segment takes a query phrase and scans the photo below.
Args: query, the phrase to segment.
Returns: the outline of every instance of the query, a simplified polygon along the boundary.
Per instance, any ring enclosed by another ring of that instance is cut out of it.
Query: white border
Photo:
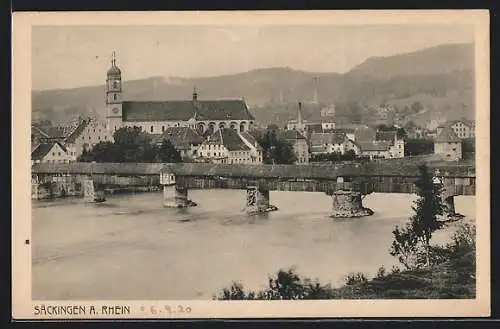
[[[224,25],[247,25],[251,24],[280,25],[319,25],[330,24],[343,25],[462,24],[473,25],[475,33],[476,90],[477,190],[477,298],[473,300],[357,300],[310,301],[112,301],[44,301],[43,304],[96,306],[105,305],[130,305],[132,312],[126,316],[107,316],[106,318],[168,318],[166,313],[153,315],[150,310],[141,314],[141,305],[148,310],[153,306],[158,309],[165,305],[191,307],[191,313],[174,314],[179,318],[295,317],[411,317],[488,316],[490,312],[490,261],[489,122],[489,12],[484,10],[412,11],[303,11],[207,12],[83,12],[13,13],[13,98],[12,119],[13,136],[12,143],[12,210],[12,275],[13,317],[17,319],[57,319],[55,316],[34,316],[33,306],[40,303],[31,300],[31,247],[25,244],[25,240],[31,240],[31,228],[30,183],[29,135],[31,116],[31,26],[38,25],[164,25]],[[94,318],[88,314],[84,318]]]

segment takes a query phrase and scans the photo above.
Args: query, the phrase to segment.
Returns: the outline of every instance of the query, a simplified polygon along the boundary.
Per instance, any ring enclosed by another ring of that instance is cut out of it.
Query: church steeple
[[[106,85],[106,98],[107,112],[106,117],[108,130],[112,132],[119,128],[122,122],[122,82],[121,71],[118,67],[116,63],[116,54],[113,50],[111,60],[111,67],[107,70]]]

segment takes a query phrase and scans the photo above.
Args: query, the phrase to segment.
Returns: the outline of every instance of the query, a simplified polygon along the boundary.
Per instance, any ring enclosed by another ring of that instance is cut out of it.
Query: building
[[[404,139],[398,137],[398,134],[396,129],[393,130],[381,131],[380,130],[376,132],[376,138],[375,138],[377,142],[385,142],[389,143],[389,148],[387,152],[386,158],[404,158]]]
[[[287,130],[282,132],[280,137],[288,141],[293,147],[294,153],[297,159],[295,163],[298,164],[305,164],[309,163],[309,151],[307,141],[304,135],[300,134],[297,130]]]
[[[241,132],[235,129],[226,128],[219,129],[210,136],[200,145],[196,159],[196,161],[229,164],[262,164],[263,162],[262,148],[251,134],[247,132]]]
[[[189,127],[196,130],[198,134],[203,135],[208,130],[210,134],[221,128],[231,128],[243,132],[248,131],[254,123],[254,119],[244,99],[220,100],[199,100],[196,88],[194,91],[191,100],[163,101],[127,101],[123,100],[121,71],[116,64],[115,55],[113,51],[111,67],[107,72],[106,85],[106,123],[109,131],[113,132],[122,127],[140,127],[143,131],[153,134],[160,134],[170,127]]]
[[[468,120],[463,119],[461,120],[456,120],[448,121],[439,125],[437,128],[437,135],[439,136],[441,132],[444,128],[449,127],[453,130],[457,137],[462,139],[469,138],[475,138],[475,123]]]
[[[355,141],[356,139],[355,129],[353,128],[335,128],[333,129],[327,129],[323,131],[326,133],[345,134],[348,139],[352,141]]]
[[[357,142],[360,151],[359,152],[360,156],[370,158],[370,160],[381,158],[385,159],[390,158],[390,151],[392,144],[390,141],[369,141],[367,142]]]
[[[319,132],[318,129],[322,132],[326,130],[333,129],[336,127],[335,118],[335,106],[332,104],[326,107],[321,108],[319,111],[314,111],[306,120],[303,116],[303,112],[302,103],[299,101],[297,115],[297,119],[293,119],[288,121],[287,126],[287,130],[296,130],[303,135],[307,135],[311,130],[314,131]]]
[[[31,160],[32,164],[39,163],[68,163],[73,161],[73,156],[69,155],[68,151],[64,145],[58,142],[51,143],[39,143],[32,149],[31,154]]]
[[[68,155],[72,158],[71,161],[75,161],[82,154],[84,149],[91,150],[98,142],[113,142],[113,136],[106,128],[105,123],[89,118],[85,119],[80,119],[70,123],[63,125],[40,127],[32,124],[31,135],[31,141],[33,146],[39,143],[48,143],[52,144],[56,142],[61,144],[66,148]]]
[[[312,133],[310,140],[310,151],[312,155],[321,154],[326,154],[335,153],[344,154],[346,151],[346,144],[347,138],[344,134],[326,133]]]
[[[192,159],[198,156],[198,150],[200,146],[203,142],[204,138],[198,134],[195,130],[189,127],[168,127],[164,133],[153,136],[153,143],[160,147],[164,139],[170,141],[175,148],[180,153],[182,160]]]
[[[442,129],[438,135],[434,142],[434,153],[441,155],[450,160],[458,160],[462,159],[462,142],[460,138],[456,134],[454,130],[451,126],[447,126]]]

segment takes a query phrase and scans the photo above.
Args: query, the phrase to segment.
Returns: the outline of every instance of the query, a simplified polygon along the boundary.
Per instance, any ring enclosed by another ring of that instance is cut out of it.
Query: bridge
[[[370,210],[362,206],[362,197],[373,192],[390,193],[416,193],[415,181],[419,178],[417,165],[396,165],[389,163],[354,163],[327,165],[241,165],[194,163],[163,164],[157,163],[91,163],[49,164],[45,163],[32,165],[32,180],[36,185],[50,181],[82,181],[89,178],[99,187],[122,185],[132,186],[163,185],[164,207],[185,207],[193,203],[188,200],[188,190],[193,189],[211,189],[218,188],[247,190],[246,206],[249,213],[263,212],[273,208],[269,203],[269,191],[298,191],[323,192],[333,196],[333,217],[352,217],[370,214]],[[475,167],[468,165],[432,165],[428,168],[437,174],[439,180],[444,187],[442,195],[445,204],[450,212],[454,212],[454,195],[475,195]]]

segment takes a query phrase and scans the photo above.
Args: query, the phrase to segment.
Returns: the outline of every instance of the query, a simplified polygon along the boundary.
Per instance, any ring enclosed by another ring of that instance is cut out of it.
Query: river
[[[162,208],[162,192],[111,196],[102,204],[85,204],[82,199],[63,199],[51,201],[32,201],[32,297],[36,300],[96,300],[123,299],[132,300],[209,299],[222,288],[230,285],[232,281],[242,282],[246,288],[257,289],[266,285],[268,276],[281,268],[295,267],[299,274],[336,285],[341,284],[343,276],[350,272],[362,272],[372,277],[382,264],[389,270],[397,261],[387,252],[392,240],[391,232],[395,225],[407,221],[415,195],[403,194],[370,194],[364,200],[364,205],[375,211],[374,216],[345,220],[336,220],[328,217],[332,204],[331,197],[321,193],[299,192],[270,192],[271,203],[279,207],[279,211],[259,216],[247,216],[244,212],[245,192],[236,190],[192,190],[188,196],[200,206],[184,210]],[[455,198],[456,211],[465,215],[467,221],[475,221],[475,196],[459,196]],[[435,234],[434,241],[444,242],[456,224]]]

